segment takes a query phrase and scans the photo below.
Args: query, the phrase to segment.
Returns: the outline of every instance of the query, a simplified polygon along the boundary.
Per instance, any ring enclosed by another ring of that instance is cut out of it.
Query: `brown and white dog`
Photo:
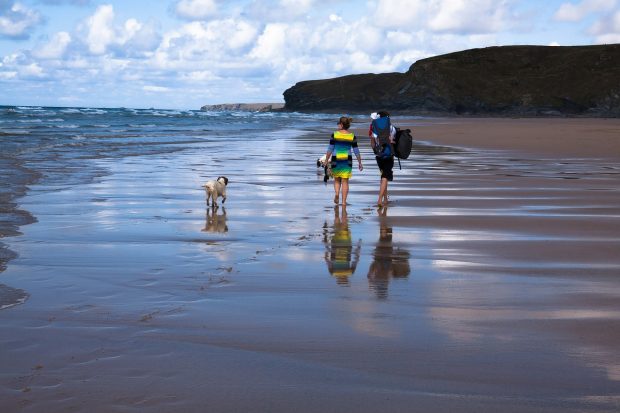
[[[211,180],[202,185],[205,189],[207,198],[206,201],[209,206],[209,199],[211,199],[213,208],[214,207],[218,206],[217,202],[217,198],[221,196],[222,198],[222,205],[226,200],[226,187],[228,183],[228,178],[223,176],[219,176],[216,180]]]

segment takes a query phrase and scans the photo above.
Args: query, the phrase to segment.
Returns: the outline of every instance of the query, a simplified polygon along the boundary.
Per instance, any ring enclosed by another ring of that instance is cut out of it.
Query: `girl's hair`
[[[342,123],[343,129],[348,130],[353,120],[351,117],[350,117],[343,116],[339,118],[339,122],[341,125]]]
[[[378,114],[380,117],[390,117],[390,114],[386,111],[382,111],[378,112]]]

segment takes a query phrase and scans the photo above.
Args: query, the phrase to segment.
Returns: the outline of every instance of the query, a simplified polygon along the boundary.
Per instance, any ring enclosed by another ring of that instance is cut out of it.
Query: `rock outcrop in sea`
[[[281,110],[285,105],[282,103],[233,103],[229,104],[224,104],[206,105],[201,107],[201,111],[233,111],[256,112],[268,112],[277,110]]]
[[[284,92],[285,110],[308,111],[368,112],[384,109],[396,112],[435,114],[547,116],[552,115],[607,117],[620,117],[620,44],[589,46],[506,46],[467,50],[415,61],[406,73],[367,74],[353,75],[330,79],[299,82]]]

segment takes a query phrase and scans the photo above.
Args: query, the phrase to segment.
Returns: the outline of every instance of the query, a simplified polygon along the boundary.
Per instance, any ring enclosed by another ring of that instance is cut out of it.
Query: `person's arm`
[[[361,172],[363,169],[361,154],[359,150],[356,137],[354,137],[352,144],[352,149],[358,161],[358,167]]]
[[[335,142],[334,135],[332,134],[328,148],[326,154],[326,163],[328,163],[335,148]]]

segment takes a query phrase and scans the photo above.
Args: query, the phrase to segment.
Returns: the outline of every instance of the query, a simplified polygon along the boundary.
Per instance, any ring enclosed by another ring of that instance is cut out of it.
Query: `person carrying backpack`
[[[372,149],[375,154],[377,164],[381,173],[381,180],[377,205],[384,206],[388,204],[388,182],[393,181],[394,151],[394,147],[396,132],[396,128],[391,124],[389,112],[381,111],[370,115],[372,120],[369,131],[369,135]]]

